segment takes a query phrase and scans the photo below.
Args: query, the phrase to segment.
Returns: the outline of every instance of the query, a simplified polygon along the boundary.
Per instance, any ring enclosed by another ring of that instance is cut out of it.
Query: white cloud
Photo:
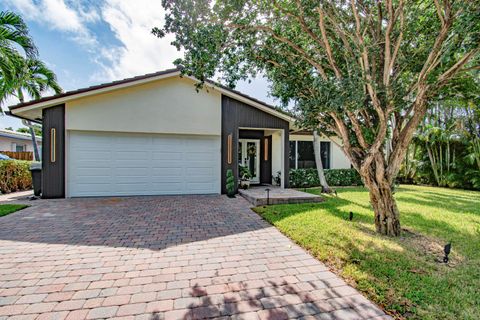
[[[105,0],[101,1],[69,0],[0,0],[7,4],[7,7],[16,9],[27,20],[43,24],[47,28],[64,33],[83,46],[88,53],[91,60],[99,66],[97,71],[90,77],[89,82],[104,82],[153,72],[174,67],[173,61],[183,55],[170,44],[174,40],[174,35],[168,35],[160,40],[150,33],[153,27],[163,27],[165,13],[160,0]],[[260,99],[272,102],[272,98],[267,96],[268,89],[266,80],[260,77],[252,83],[242,81],[237,85],[240,90]],[[118,44],[106,44],[98,40],[100,36],[95,36],[95,23],[105,23],[109,27]],[[65,87],[75,88],[79,86],[71,75],[68,75],[68,70],[61,70],[69,80]]]
[[[53,30],[56,30],[70,34],[74,40],[83,45],[93,46],[97,44],[96,38],[87,28],[86,23],[96,21],[99,17],[94,8],[88,8],[84,7],[80,0],[67,3],[62,0],[43,0],[39,1],[29,0],[6,0],[6,4],[19,11],[26,20],[33,20],[44,25]]]
[[[106,59],[107,63],[103,63],[103,67],[101,72],[95,75],[95,79],[108,80],[113,80],[156,71],[168,68],[173,67],[173,61],[182,55],[170,43],[174,37],[170,35],[160,40],[150,33],[153,26],[161,27],[164,22],[164,17],[165,11],[161,5],[161,1],[141,0],[132,1],[114,0],[106,0],[101,9],[101,14],[103,19],[110,27],[116,38],[121,44],[120,46],[105,48],[101,49],[102,57]]]

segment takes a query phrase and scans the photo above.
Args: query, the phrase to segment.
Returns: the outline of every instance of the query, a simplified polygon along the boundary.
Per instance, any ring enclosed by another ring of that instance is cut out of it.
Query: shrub
[[[235,193],[235,182],[233,172],[231,169],[228,169],[226,173],[226,186],[227,194],[229,197],[233,197]]]
[[[0,193],[8,193],[18,191],[31,189],[32,183],[31,174],[29,169],[30,163],[29,161],[13,160],[2,160],[0,163]]]
[[[324,171],[327,182],[330,186],[350,186],[363,185],[361,178],[357,171],[354,169],[325,169]],[[290,183],[290,187],[300,188],[303,187],[314,187],[320,185],[317,170],[312,168],[308,169],[291,169],[289,175]]]

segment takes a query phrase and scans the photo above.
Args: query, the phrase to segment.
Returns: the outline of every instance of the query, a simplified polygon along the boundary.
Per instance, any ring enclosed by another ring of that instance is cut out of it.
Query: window
[[[330,169],[330,142],[326,141],[322,141],[320,144],[321,148],[321,156],[322,164],[324,169]]]
[[[26,146],[24,145],[19,145],[17,144],[15,148],[15,151],[18,152],[22,152],[26,151]]]
[[[306,169],[309,168],[316,168],[315,158],[313,145],[313,141],[290,141],[290,151],[289,158],[290,168],[294,168],[298,169],[302,168]],[[320,150],[322,162],[324,169],[330,169],[330,142],[326,141],[320,142]]]
[[[297,143],[298,149],[297,153],[298,161],[298,168],[314,168],[316,167],[315,162],[314,150],[313,146],[313,142],[309,141],[298,141],[298,145]]]
[[[296,168],[296,141],[290,141],[289,144],[290,148],[289,149],[289,160],[290,168]]]

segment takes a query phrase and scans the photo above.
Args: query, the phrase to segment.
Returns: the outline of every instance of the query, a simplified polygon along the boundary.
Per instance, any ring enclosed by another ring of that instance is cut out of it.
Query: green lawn
[[[29,206],[25,205],[19,204],[2,204],[4,205],[0,205],[0,217],[5,216],[9,214],[25,208]]]
[[[373,214],[366,189],[360,187],[338,188],[338,198],[327,195],[325,203],[313,204],[279,205],[254,208],[259,214],[330,267],[373,300],[395,315],[417,319],[478,319],[480,312],[480,192],[416,186],[402,186],[397,190],[396,197],[401,214],[402,236],[398,238],[381,237],[374,233]],[[443,256],[443,245],[452,241],[451,263],[447,265],[435,261]],[[347,220],[350,210],[355,214],[352,222]],[[318,189],[309,189],[310,193],[318,193]]]

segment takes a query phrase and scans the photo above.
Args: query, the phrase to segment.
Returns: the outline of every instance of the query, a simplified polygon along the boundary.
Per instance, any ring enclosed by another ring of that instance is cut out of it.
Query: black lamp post
[[[451,243],[447,243],[449,244],[445,245],[444,250],[445,255],[443,259],[444,264],[449,262],[449,255],[451,251]]]
[[[265,190],[267,193],[267,205],[269,205],[269,196],[270,188],[266,188]]]

